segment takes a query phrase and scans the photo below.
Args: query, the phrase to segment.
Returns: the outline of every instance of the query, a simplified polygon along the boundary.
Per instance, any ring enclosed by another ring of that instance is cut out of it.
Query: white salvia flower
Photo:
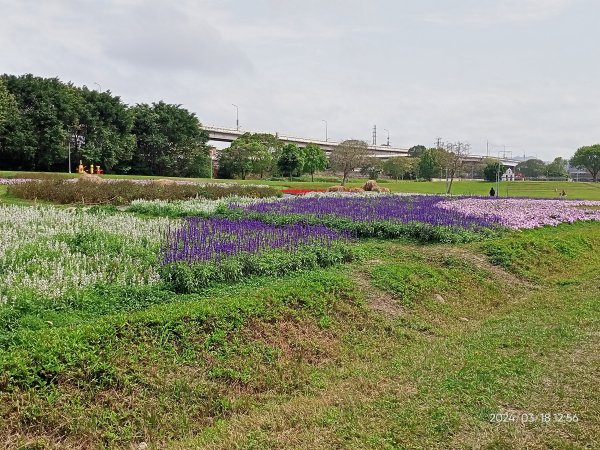
[[[178,221],[165,218],[143,219],[130,214],[92,214],[83,209],[44,207],[27,207],[11,205],[0,205],[0,304],[16,301],[16,293],[24,289],[32,291],[47,299],[57,298],[72,290],[98,283],[109,283],[124,286],[134,284],[151,284],[159,282],[157,270],[159,248],[161,240],[169,226],[175,226]],[[106,249],[101,243],[89,242],[76,243],[78,238],[86,238],[86,236],[113,239],[121,247]]]

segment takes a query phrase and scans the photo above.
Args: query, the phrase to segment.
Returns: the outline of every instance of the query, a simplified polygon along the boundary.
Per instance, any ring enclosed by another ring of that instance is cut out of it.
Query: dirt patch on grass
[[[339,353],[339,341],[329,329],[319,327],[314,320],[302,320],[289,316],[285,316],[273,322],[266,322],[259,320],[252,319],[241,333],[244,339],[260,342],[267,346],[278,350],[280,361],[303,361],[312,365],[320,365],[328,362]]]
[[[356,271],[352,274],[352,278],[364,295],[366,304],[373,310],[389,318],[395,318],[405,313],[405,309],[398,301],[395,296],[390,293],[376,287],[371,282],[371,278],[367,273],[360,271]],[[379,261],[370,261],[371,265],[375,264]]]

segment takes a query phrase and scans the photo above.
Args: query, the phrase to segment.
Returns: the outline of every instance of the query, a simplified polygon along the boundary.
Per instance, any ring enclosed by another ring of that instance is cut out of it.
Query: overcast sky
[[[485,153],[487,139],[494,155],[504,146],[515,155],[535,155],[547,160],[559,155],[569,157],[580,146],[600,142],[600,26],[600,0],[247,0],[0,0],[0,72],[55,77],[80,85],[112,91],[129,104],[164,100],[181,105],[196,113],[202,123],[235,128],[235,104],[239,105],[240,125],[244,130],[261,130],[296,136],[324,138],[327,119],[330,140],[356,138],[371,141],[372,127],[378,125],[378,143],[384,143],[389,129],[391,145],[407,147],[417,144],[431,146],[437,137],[450,141],[470,141],[474,153]]]

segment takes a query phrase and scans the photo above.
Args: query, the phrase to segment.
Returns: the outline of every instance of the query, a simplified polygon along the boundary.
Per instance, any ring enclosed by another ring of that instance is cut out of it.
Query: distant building
[[[504,173],[502,176],[502,181],[513,181],[515,180],[515,176],[513,170],[510,168],[508,168]]]
[[[593,178],[589,172],[585,169],[580,169],[575,167],[571,167],[570,163],[567,169],[569,174],[569,178],[573,180],[574,181],[584,181],[589,182],[593,181]]]

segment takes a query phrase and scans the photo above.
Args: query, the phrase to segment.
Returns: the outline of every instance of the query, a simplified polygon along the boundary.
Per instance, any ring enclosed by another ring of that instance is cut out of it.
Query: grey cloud
[[[226,39],[218,29],[205,20],[196,18],[175,7],[155,2],[147,2],[110,16],[110,31],[103,36],[105,56],[132,66],[169,73],[186,70],[208,75],[222,75],[239,71],[248,72],[252,70],[252,63],[240,48]]]

